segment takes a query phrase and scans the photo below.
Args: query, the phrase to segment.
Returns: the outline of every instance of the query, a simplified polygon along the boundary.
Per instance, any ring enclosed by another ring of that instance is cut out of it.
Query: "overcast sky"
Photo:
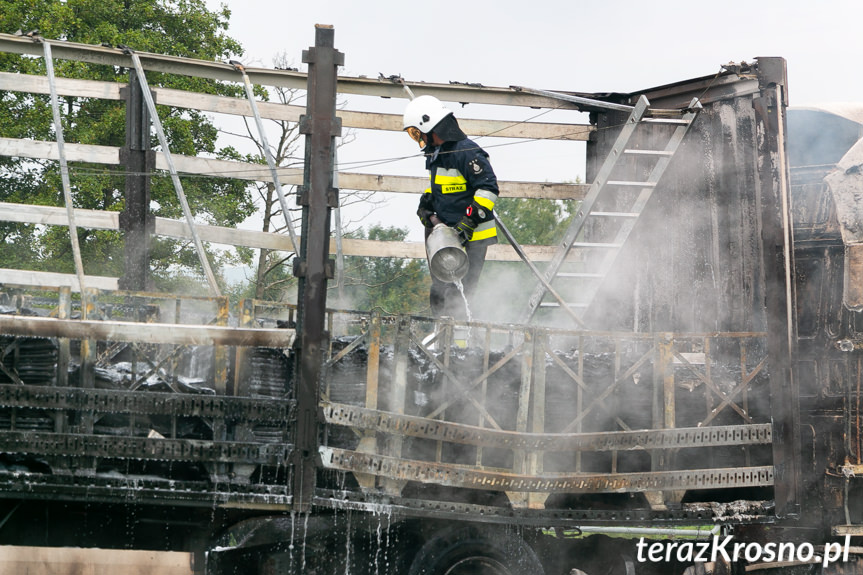
[[[314,24],[334,25],[336,47],[345,54],[346,75],[400,74],[408,80],[435,82],[477,82],[490,86],[526,85],[538,88],[579,91],[632,91],[716,72],[721,64],[764,56],[782,56],[788,60],[791,105],[863,99],[863,40],[863,3],[858,0],[724,0],[714,2],[609,0],[468,0],[460,2],[411,2],[392,0],[308,0],[301,2],[270,0],[207,0],[211,7],[226,4],[232,11],[230,33],[247,48],[246,61],[271,66],[273,54],[284,52],[300,61],[302,50],[314,44]]]
[[[229,33],[247,49],[242,59],[246,65],[272,67],[275,55],[282,53],[300,69],[302,51],[314,44],[315,23],[334,26],[336,48],[345,55],[344,76],[371,76],[399,74],[409,82],[468,82],[499,87],[519,85],[542,89],[587,92],[629,92],[716,73],[725,62],[751,61],[758,56],[781,56],[787,60],[791,106],[805,106],[829,102],[863,101],[863,38],[863,0],[722,0],[717,2],[608,0],[495,0],[416,2],[389,0],[306,0],[300,3],[271,0],[206,0],[212,9],[225,3],[232,12]],[[527,145],[489,149],[499,180],[568,181],[583,174],[583,164],[570,161],[574,154]],[[342,162],[370,160],[417,153],[413,143],[401,134],[392,135],[402,139],[382,144],[353,144],[339,155]],[[425,174],[421,160],[413,159],[363,171],[417,175]],[[391,112],[400,114],[405,102],[395,101]],[[456,115],[470,117],[473,111],[456,111]],[[535,112],[524,110],[522,120]],[[561,120],[544,116],[545,122]]]

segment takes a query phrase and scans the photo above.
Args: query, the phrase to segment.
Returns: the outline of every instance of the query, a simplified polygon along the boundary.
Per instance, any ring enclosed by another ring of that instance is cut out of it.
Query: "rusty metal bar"
[[[320,452],[325,468],[346,471],[356,471],[421,483],[478,489],[521,492],[592,493],[610,492],[614,493],[659,490],[714,489],[766,486],[773,485],[773,466],[738,468],[686,470],[606,474],[548,474],[536,476],[474,469],[455,465],[411,460],[406,460],[321,446]]]
[[[199,345],[257,346],[280,348],[290,347],[295,335],[292,329],[260,329],[151,323],[118,322],[114,321],[108,322],[84,320],[70,320],[25,316],[0,315],[0,333],[11,335],[43,337],[57,337],[81,340],[90,339],[94,340]]]
[[[524,335],[524,350],[521,357],[521,375],[516,416],[516,432],[520,434],[528,432],[528,420],[532,386],[533,380],[534,354],[536,350],[536,330],[525,330]],[[516,449],[513,454],[513,471],[517,473],[529,474],[531,470],[528,467],[528,458],[529,454],[526,450]]]
[[[381,313],[379,309],[375,309],[372,313],[368,333],[368,339],[367,366],[366,383],[365,406],[371,409],[378,409],[378,403],[380,350],[381,344]]]
[[[484,373],[489,371],[490,354],[492,330],[486,327],[485,334],[483,360],[483,371]],[[488,382],[488,377],[483,377],[480,389],[480,397],[483,404],[487,402]],[[476,463],[478,466],[482,464],[483,456],[483,447],[478,445],[476,453]],[[485,422],[484,416],[480,413],[478,416],[478,426],[483,429]]]

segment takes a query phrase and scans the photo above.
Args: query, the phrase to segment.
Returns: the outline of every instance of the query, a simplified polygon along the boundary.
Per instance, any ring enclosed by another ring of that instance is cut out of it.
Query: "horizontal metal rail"
[[[585,433],[529,433],[499,430],[386,412],[346,404],[322,403],[323,413],[327,423],[360,429],[477,446],[536,451],[596,451],[691,448],[742,445],[770,444],[772,436],[772,424],[734,425],[710,427]]]
[[[284,485],[248,484],[239,489],[225,484],[215,485],[206,481],[169,480],[156,477],[119,477],[103,474],[96,474],[92,476],[50,475],[23,472],[7,473],[0,471],[0,498],[7,497],[65,501],[111,502],[204,507],[221,507],[287,510],[293,500]]]
[[[408,95],[403,88],[404,82],[409,85],[416,96],[427,94],[449,102],[490,104],[516,106],[575,109],[577,105],[540,95],[530,94],[510,88],[487,87],[465,83],[439,84],[423,82],[396,81],[376,78],[339,77],[337,81],[339,93],[407,99]],[[143,68],[147,70],[240,83],[242,79],[232,64],[142,52],[136,52],[140,57]],[[130,68],[131,58],[118,48],[51,40],[54,58]],[[253,84],[305,90],[307,86],[307,75],[303,72],[249,67],[245,69]],[[43,51],[41,45],[26,37],[0,33],[0,52],[6,52],[41,56]]]
[[[773,466],[624,473],[585,473],[528,475],[493,471],[449,464],[412,460],[357,452],[329,447],[320,447],[320,454],[325,468],[364,473],[396,479],[447,486],[500,491],[574,493],[613,493],[667,490],[720,489],[728,488],[770,486],[774,482]]]
[[[15,407],[48,410],[85,410],[100,413],[121,413],[216,418],[228,421],[269,422],[281,424],[294,418],[295,401],[285,399],[236,397],[158,392],[70,388],[43,386],[0,384],[0,407]]]
[[[71,320],[24,316],[0,315],[0,333],[10,335],[45,337],[60,337],[74,339],[82,339],[169,344],[255,346],[282,348],[291,347],[295,335],[295,329],[283,329],[243,328],[214,326],[196,326],[177,324],[144,323],[109,321]]]
[[[73,453],[76,457],[88,456],[104,458],[119,458],[145,460],[213,462],[273,465],[277,466],[286,465],[292,446],[282,443],[265,443],[212,441],[195,439],[178,439],[101,435],[92,435],[49,433],[26,431],[0,431],[0,452],[54,456],[68,456]]]
[[[456,520],[462,520],[467,515],[472,521],[510,525],[549,527],[554,526],[574,527],[588,521],[592,524],[655,525],[657,520],[667,525],[671,522],[678,524],[697,525],[707,521],[712,525],[737,522],[743,515],[748,522],[770,521],[772,517],[772,501],[737,501],[733,512],[724,513],[723,505],[683,504],[679,507],[660,510],[642,509],[604,509],[597,507],[586,509],[520,509],[507,506],[491,506],[452,501],[432,501],[423,499],[388,497],[385,508],[380,502],[367,500],[360,494],[343,491],[319,489],[314,500],[315,505],[324,508],[364,511],[379,514],[383,512],[397,516],[409,516]]]

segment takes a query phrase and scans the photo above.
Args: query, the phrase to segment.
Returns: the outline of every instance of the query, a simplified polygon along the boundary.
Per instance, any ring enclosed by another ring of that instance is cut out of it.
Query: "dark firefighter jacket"
[[[488,154],[473,141],[467,138],[457,141],[449,141],[430,151],[426,157],[426,166],[430,173],[430,188],[426,189],[420,201],[421,205],[435,212],[444,223],[450,226],[455,226],[465,214],[467,208],[474,201],[485,208],[485,218],[479,219],[471,241],[475,241],[496,238],[496,228],[492,213],[499,191],[496,177],[488,160]]]

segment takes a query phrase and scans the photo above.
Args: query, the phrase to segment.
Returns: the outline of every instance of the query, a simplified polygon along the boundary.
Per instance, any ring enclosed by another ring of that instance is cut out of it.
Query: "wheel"
[[[543,566],[533,549],[520,537],[503,529],[481,528],[473,525],[442,529],[425,543],[413,560],[408,575],[544,575]]]

